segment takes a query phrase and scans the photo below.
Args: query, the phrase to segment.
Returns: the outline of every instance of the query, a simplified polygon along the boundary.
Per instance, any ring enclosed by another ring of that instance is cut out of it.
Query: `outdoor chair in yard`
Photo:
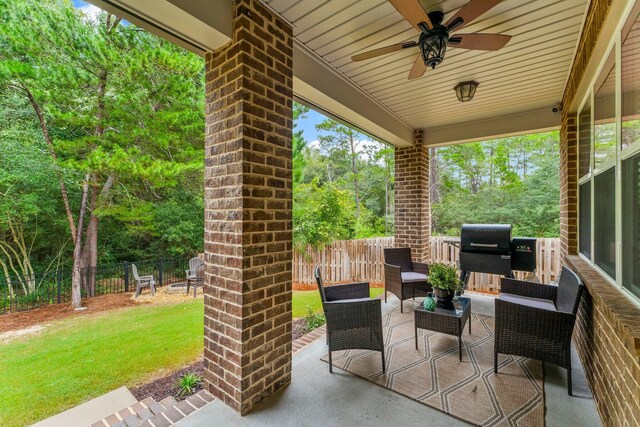
[[[387,301],[387,292],[390,292],[400,299],[400,311],[403,312],[403,301],[416,296],[425,296],[433,290],[428,281],[428,264],[412,261],[410,248],[385,248],[384,251],[385,264],[384,262],[385,284],[385,304]]]
[[[135,299],[139,296],[142,288],[149,286],[153,297],[155,294],[155,281],[153,275],[140,276],[137,268],[135,264],[131,264],[131,267],[134,279],[137,284],[135,295]]]
[[[186,272],[186,279],[196,279],[196,271],[198,267],[204,264],[203,260],[197,257],[196,257],[189,259],[189,268]]]
[[[568,394],[572,396],[571,357],[571,339],[583,288],[581,281],[575,273],[566,267],[563,267],[557,286],[505,278],[501,279],[501,293],[495,301],[495,331],[494,372],[498,373],[498,353],[508,354],[538,359],[567,369]]]
[[[321,298],[326,321],[326,333],[329,350],[329,371],[332,372],[332,352],[341,350],[354,349],[367,349],[381,352],[383,373],[385,371],[384,341],[382,327],[382,321],[381,300],[370,298],[369,283],[364,282],[358,283],[343,284],[324,287],[319,267],[315,267],[314,273]]]
[[[188,277],[186,281],[187,290],[186,291],[187,295],[189,292],[189,288],[193,285],[193,295],[196,299],[197,288],[204,286],[204,276],[205,266],[203,262],[196,268],[194,277]]]

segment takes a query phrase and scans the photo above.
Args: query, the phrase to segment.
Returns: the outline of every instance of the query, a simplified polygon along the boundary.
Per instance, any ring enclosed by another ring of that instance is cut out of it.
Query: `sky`
[[[92,18],[98,15],[98,14],[101,10],[101,9],[94,5],[89,4],[81,0],[73,0],[73,3],[74,7],[82,11],[88,16]]]

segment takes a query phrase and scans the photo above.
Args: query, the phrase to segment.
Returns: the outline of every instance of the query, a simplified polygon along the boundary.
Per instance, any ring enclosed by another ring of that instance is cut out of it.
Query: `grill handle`
[[[498,246],[498,244],[496,243],[490,244],[474,243],[470,243],[470,246],[476,247],[493,248],[497,248]]]

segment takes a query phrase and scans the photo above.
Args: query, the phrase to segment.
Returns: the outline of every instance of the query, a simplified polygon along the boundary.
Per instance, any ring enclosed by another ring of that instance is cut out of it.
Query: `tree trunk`
[[[98,195],[98,188],[92,185],[91,190],[89,208],[90,215],[86,230],[85,240],[82,253],[85,291],[88,298],[95,296],[96,269],[97,263],[97,243],[98,219],[95,213]]]
[[[81,307],[81,274],[83,266],[82,251],[82,238],[85,212],[87,203],[87,198],[89,187],[89,176],[86,176],[82,189],[82,193],[76,238],[74,242],[73,264],[72,271],[72,305],[75,309]]]
[[[349,138],[351,153],[351,165],[353,177],[354,188],[354,192],[356,208],[356,218],[360,218],[360,199],[358,179],[357,175],[356,158],[357,154],[355,151],[355,143],[354,139],[353,134],[349,134]]]
[[[52,140],[49,133],[45,118],[39,105],[32,94],[26,86],[22,85],[19,88],[27,97],[38,118],[39,124],[50,154],[54,162],[57,163],[57,155],[54,148]],[[67,189],[62,177],[60,170],[56,164],[54,168],[58,179],[67,218],[69,225],[72,238],[75,241],[77,237],[77,233],[73,216],[70,206]]]

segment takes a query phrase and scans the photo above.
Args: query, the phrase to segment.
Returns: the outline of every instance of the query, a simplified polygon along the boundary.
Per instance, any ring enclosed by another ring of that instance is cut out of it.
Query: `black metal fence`
[[[153,275],[156,280],[156,285],[160,286],[183,282],[188,265],[189,258],[158,258],[160,259],[120,263],[86,268],[81,271],[81,294],[83,298],[114,293],[133,292],[136,288],[136,282],[130,265],[135,264],[140,276]],[[68,302],[71,300],[71,268],[59,268],[55,270],[27,275],[0,275],[0,314],[31,310],[45,305]]]

